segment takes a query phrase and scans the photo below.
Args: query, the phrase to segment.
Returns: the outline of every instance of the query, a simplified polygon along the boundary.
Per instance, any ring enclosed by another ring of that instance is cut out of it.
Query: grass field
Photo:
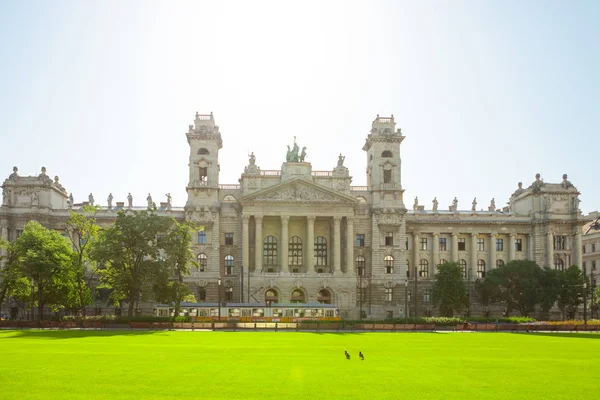
[[[597,399],[600,395],[600,334],[430,333],[358,333],[346,334],[273,332],[185,332],[84,331],[0,331],[0,399],[192,399],[359,399]],[[350,361],[344,358],[344,349],[353,355]],[[365,354],[365,362],[358,359],[359,350]]]

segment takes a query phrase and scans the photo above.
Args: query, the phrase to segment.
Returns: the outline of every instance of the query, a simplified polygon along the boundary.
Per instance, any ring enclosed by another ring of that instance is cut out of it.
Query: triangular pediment
[[[328,204],[332,203],[352,205],[356,204],[357,200],[352,197],[306,180],[302,178],[295,178],[248,195],[240,199],[240,203],[244,204],[253,203],[317,203]]]

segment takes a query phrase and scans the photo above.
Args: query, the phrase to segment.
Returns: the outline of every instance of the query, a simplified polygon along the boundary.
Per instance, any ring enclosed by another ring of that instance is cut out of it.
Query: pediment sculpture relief
[[[338,202],[342,201],[338,197],[325,193],[317,191],[307,186],[299,185],[289,185],[291,186],[284,187],[276,191],[262,195],[256,200],[273,201],[288,201],[292,200],[296,201],[325,202]]]

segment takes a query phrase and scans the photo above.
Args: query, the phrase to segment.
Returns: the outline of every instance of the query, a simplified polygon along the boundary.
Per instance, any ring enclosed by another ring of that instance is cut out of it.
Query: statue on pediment
[[[168,193],[166,194],[167,200],[167,205],[166,209],[169,210],[173,209],[172,208],[172,198],[170,193]]]
[[[131,194],[132,193],[128,193],[127,199],[128,201],[128,208],[132,209],[131,208],[133,207],[132,202],[133,204],[133,198]]]
[[[495,203],[495,199],[493,197],[492,200],[491,199],[490,204],[488,208],[489,211],[495,211],[496,207]]]
[[[299,155],[299,147],[297,143],[296,142],[296,136],[294,136],[294,141],[293,146],[291,150],[289,145],[287,146],[288,150],[286,156],[286,162],[303,162],[300,159],[301,155]],[[303,152],[304,156],[306,156],[305,148],[304,147]]]
[[[574,188],[574,185],[566,178],[568,177],[567,174],[563,174],[562,179],[563,177],[563,181],[561,183],[561,187],[565,189]]]
[[[302,149],[302,151],[299,157],[299,161],[302,162],[304,162],[305,158],[307,154],[306,150],[306,146],[305,145]]]
[[[418,198],[418,197],[419,196],[415,197],[413,206],[413,210],[416,211],[418,210],[419,203]]]
[[[344,164],[345,156],[342,156],[341,152],[338,157],[337,167],[339,167],[337,168],[341,167],[345,166],[342,164]]]
[[[252,152],[249,157],[249,165],[255,165],[255,160],[256,158],[253,152]]]
[[[433,206],[433,211],[437,211],[438,209],[438,204],[437,197],[434,197],[433,202],[432,200]]]
[[[112,209],[112,205],[113,197],[112,193],[109,193],[109,195],[107,199],[107,207],[109,210]]]
[[[19,177],[18,173],[18,169],[15,165],[13,168],[13,173],[9,175],[9,178],[7,178],[11,180],[15,180]]]
[[[541,178],[540,179],[541,176],[538,172],[535,177],[536,177],[536,179],[532,184],[531,186],[534,193],[537,193],[541,191],[541,189],[545,184]]]
[[[451,211],[455,213],[457,212],[458,201],[456,197],[455,197],[450,208],[451,208]]]
[[[522,182],[518,182],[518,189],[513,193],[511,197],[516,197],[520,195],[520,194],[524,192],[524,190],[522,186],[523,185]]]
[[[94,198],[92,193],[90,193],[88,197],[88,201],[90,206],[93,206],[94,204]]]
[[[477,201],[476,202],[476,197],[475,197],[472,202],[472,206],[471,211],[474,212],[476,211]]]
[[[153,202],[151,194],[149,193],[146,200],[147,200],[147,208],[150,210],[154,209],[153,208]]]
[[[72,208],[74,203],[74,199],[72,193],[70,193],[68,197],[67,203],[67,207],[70,209]]]

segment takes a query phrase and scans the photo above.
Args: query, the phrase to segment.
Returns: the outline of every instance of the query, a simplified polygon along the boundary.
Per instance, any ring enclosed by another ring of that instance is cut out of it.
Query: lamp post
[[[218,279],[218,319],[219,323],[221,320],[221,285],[222,281],[220,276]]]
[[[471,309],[470,287],[470,268],[467,268],[467,282],[468,296],[468,300],[467,317],[470,317]]]
[[[586,291],[587,287],[587,283],[585,281],[583,284],[583,292],[584,310],[584,326],[587,330],[587,295]]]
[[[405,324],[407,323],[408,311],[408,279],[405,279],[405,313],[404,311],[405,317]]]
[[[362,271],[359,267],[358,269],[359,277],[359,287],[358,291],[359,295],[359,320],[362,320],[362,309],[363,297],[362,278]]]

